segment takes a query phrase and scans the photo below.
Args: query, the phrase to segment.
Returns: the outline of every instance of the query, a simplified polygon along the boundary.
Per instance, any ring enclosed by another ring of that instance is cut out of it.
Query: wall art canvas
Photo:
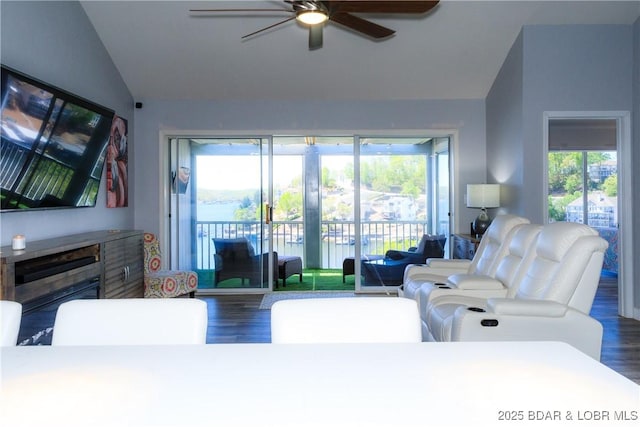
[[[179,167],[177,172],[173,172],[173,193],[186,194],[189,182],[190,176],[190,168],[184,167]]]
[[[112,125],[107,150],[106,161],[107,177],[106,181],[107,189],[107,207],[111,208],[124,207],[128,207],[128,125],[127,120],[115,115]]]

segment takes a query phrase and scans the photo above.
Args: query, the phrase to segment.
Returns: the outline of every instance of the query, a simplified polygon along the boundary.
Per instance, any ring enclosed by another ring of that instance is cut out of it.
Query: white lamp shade
[[[500,206],[500,184],[469,184],[467,187],[467,207],[474,208],[494,208]]]

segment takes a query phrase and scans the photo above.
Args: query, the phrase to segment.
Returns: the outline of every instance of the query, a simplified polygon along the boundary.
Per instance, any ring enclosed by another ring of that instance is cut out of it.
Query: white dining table
[[[640,386],[568,345],[554,342],[497,342],[487,343],[457,342],[450,343],[382,344],[217,344],[189,346],[41,346],[1,348],[0,353],[0,426],[280,426],[394,426],[562,426],[573,425],[588,426],[637,425],[640,407]]]

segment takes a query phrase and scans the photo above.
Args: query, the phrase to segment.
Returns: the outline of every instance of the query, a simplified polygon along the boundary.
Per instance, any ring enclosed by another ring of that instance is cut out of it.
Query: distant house
[[[608,160],[606,161],[589,165],[589,177],[592,181],[601,183],[605,181],[608,177],[613,175],[617,175],[617,160]]]
[[[587,216],[589,225],[596,228],[617,227],[617,197],[607,197],[601,192],[593,192],[588,195],[588,211]],[[566,210],[566,220],[572,222],[583,223],[583,200],[580,198],[567,205]]]

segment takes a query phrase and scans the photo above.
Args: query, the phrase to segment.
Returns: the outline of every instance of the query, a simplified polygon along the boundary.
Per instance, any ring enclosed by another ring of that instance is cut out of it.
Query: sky
[[[259,188],[260,171],[258,155],[247,155],[245,156],[197,156],[197,179],[198,187],[215,190],[234,190],[255,189]],[[286,185],[296,178],[302,175],[302,156],[294,155],[274,156],[274,172],[273,177],[275,186]],[[335,169],[342,170],[347,162],[353,162],[349,156],[333,156],[332,163]]]

